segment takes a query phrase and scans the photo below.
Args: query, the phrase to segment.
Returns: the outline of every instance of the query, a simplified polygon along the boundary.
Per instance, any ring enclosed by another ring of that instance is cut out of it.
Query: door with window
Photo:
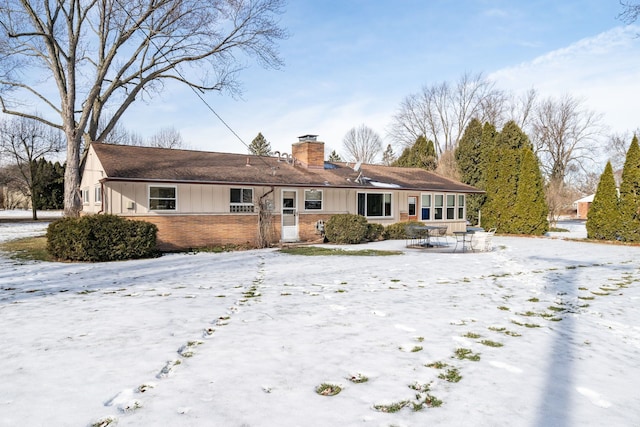
[[[282,208],[281,215],[282,221],[281,225],[282,233],[282,241],[289,242],[299,240],[298,229],[298,219],[297,196],[297,190],[282,190]]]
[[[408,216],[409,220],[416,220],[417,218],[417,200],[418,200],[417,196],[408,196]]]

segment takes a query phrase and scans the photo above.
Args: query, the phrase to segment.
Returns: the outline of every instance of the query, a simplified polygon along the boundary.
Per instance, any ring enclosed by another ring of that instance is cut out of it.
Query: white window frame
[[[255,210],[253,199],[254,195],[254,189],[250,187],[231,187],[229,190],[229,204],[230,212],[235,213],[253,213]],[[232,202],[232,190],[240,190],[240,202]],[[250,196],[251,202],[245,202],[245,192],[250,192]]]
[[[362,215],[360,207],[360,199],[361,195],[364,195],[364,216],[368,218],[393,218],[393,193],[389,192],[358,192],[357,195],[356,206],[358,214]],[[368,201],[368,197],[374,195],[382,196],[382,215],[370,215],[367,209]],[[388,197],[389,208],[389,212],[386,214],[385,206],[387,203],[386,198]]]
[[[433,195],[433,218],[434,220],[443,221],[445,220],[445,194],[439,193]],[[438,214],[438,209],[440,209],[440,218],[437,218]],[[438,198],[441,198],[441,203],[439,206],[438,203]]]
[[[307,210],[312,211],[319,211],[323,210],[323,190],[311,189],[306,189],[308,190],[304,190],[304,210],[307,211]],[[319,199],[316,199],[310,200],[306,197],[311,193],[314,193],[319,194]],[[308,207],[307,202],[318,203],[319,203],[319,207]]]
[[[429,193],[422,193],[420,197],[420,214],[419,216],[421,221],[431,221],[433,218],[433,194]],[[426,209],[424,208],[428,209],[428,213],[427,217],[423,217],[423,209]],[[424,197],[428,197],[429,203],[428,201],[428,206],[424,204]]]
[[[466,195],[464,194],[457,194],[457,208],[458,218],[459,220],[466,219]]]
[[[102,203],[102,187],[100,186],[95,186],[94,189],[94,203],[97,205]]]
[[[177,210],[178,202],[178,195],[177,186],[173,185],[148,185],[148,191],[149,211],[167,212],[167,211],[171,212]],[[152,197],[151,194],[153,188],[166,189],[174,189],[174,197]],[[174,200],[174,208],[152,208],[152,200]]]
[[[86,205],[90,204],[90,198],[89,187],[84,187],[83,189],[82,187],[81,193],[83,204]]]
[[[445,195],[445,217],[447,221],[455,220],[457,215],[457,195],[449,193]],[[452,201],[452,203],[449,202]]]

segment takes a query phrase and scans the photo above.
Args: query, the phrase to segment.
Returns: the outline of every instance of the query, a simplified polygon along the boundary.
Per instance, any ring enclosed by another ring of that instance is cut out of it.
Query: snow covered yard
[[[0,426],[76,426],[117,420],[117,426],[313,426],[390,425],[573,426],[596,425],[635,426],[640,423],[640,269],[640,248],[565,241],[555,232],[552,238],[495,237],[493,252],[456,254],[404,249],[404,241],[386,241],[353,248],[403,249],[404,255],[382,257],[294,256],[268,250],[215,254],[170,254],[157,259],[97,264],[21,263],[0,255],[0,338],[3,362],[0,366]],[[0,225],[0,239],[44,230],[45,224]],[[325,382],[342,387],[336,396],[320,396],[315,389]],[[425,403],[443,402],[437,408]]]

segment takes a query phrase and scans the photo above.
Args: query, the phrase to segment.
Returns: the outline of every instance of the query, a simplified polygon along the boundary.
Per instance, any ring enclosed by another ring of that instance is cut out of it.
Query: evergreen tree
[[[34,181],[32,197],[32,202],[37,210],[64,209],[64,167],[58,162],[53,163],[41,158],[32,162],[34,174]]]
[[[608,162],[600,178],[593,201],[589,209],[588,216],[586,223],[587,237],[591,239],[612,240],[616,240],[621,229],[620,215],[618,203],[618,198],[613,170],[610,162]]]
[[[334,150],[332,150],[328,159],[329,162],[342,162],[342,160],[339,154]]]
[[[497,228],[498,232],[505,233],[515,233],[519,232],[513,227],[514,206],[517,194],[518,178],[520,171],[520,163],[522,155],[522,148],[532,146],[528,138],[513,120],[506,124],[501,132],[496,136],[494,149],[490,153],[487,166],[486,187],[485,185],[487,199],[484,205],[482,224],[485,228]]]
[[[382,159],[382,163],[387,166],[389,166],[393,164],[396,159],[396,156],[391,145],[389,143],[388,145],[384,152],[383,151]]]
[[[467,127],[455,151],[455,156],[462,182],[474,186],[479,189],[484,190],[485,186],[487,161],[486,156],[490,151],[484,149],[483,144],[487,142],[488,138],[483,137],[484,133],[483,126],[479,120],[473,119]],[[466,197],[467,219],[472,225],[480,223],[479,212],[486,199],[485,194],[471,194]],[[491,135],[492,139],[495,133],[494,127]]]
[[[394,166],[407,167],[416,167],[425,169],[431,171],[435,170],[437,166],[437,157],[433,141],[426,139],[424,135],[420,135],[412,146],[404,149],[401,155],[393,164]]]
[[[469,185],[478,186],[481,182],[481,161],[482,129],[482,125],[480,121],[474,118],[469,124],[465,130],[463,135],[459,142],[455,152],[455,157],[460,173],[461,181]]]
[[[258,133],[258,134],[253,140],[249,146],[249,153],[254,155],[263,156],[269,156],[272,154],[272,150],[270,144],[264,137],[262,133]]]
[[[621,220],[620,236],[623,241],[632,242],[640,242],[640,148],[637,137],[635,135],[627,152],[625,162],[622,173],[622,181],[620,187],[620,198],[619,205]]]
[[[532,150],[530,146],[526,145],[521,149],[522,155],[518,179],[516,199],[513,209],[512,229],[512,233],[532,235],[544,235],[549,229],[548,217],[549,211],[545,197],[543,179],[538,160]]]

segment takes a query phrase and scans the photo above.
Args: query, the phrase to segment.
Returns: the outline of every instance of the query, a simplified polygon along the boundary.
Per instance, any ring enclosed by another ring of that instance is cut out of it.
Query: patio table
[[[434,242],[431,241],[442,236],[446,233],[447,227],[445,226],[427,225],[422,226],[416,226],[415,229],[420,233],[422,237],[421,246],[430,247],[435,247]]]

